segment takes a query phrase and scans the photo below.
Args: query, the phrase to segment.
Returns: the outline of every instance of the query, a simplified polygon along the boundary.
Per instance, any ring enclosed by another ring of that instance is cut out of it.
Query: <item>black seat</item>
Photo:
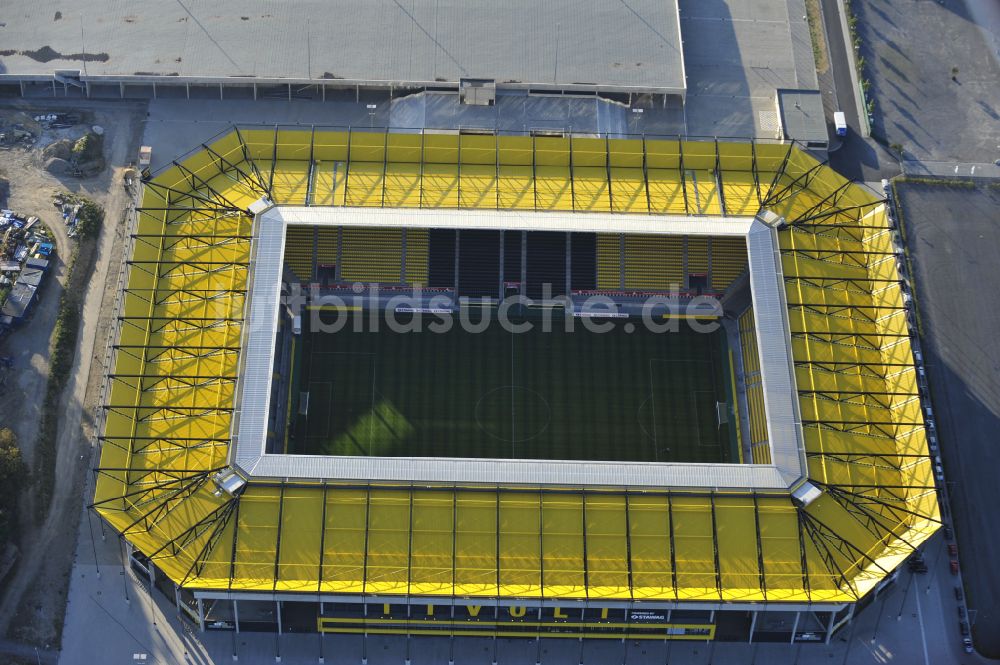
[[[567,234],[563,232],[536,231],[527,233],[527,275],[526,296],[539,301],[543,296],[543,284],[550,284],[550,298],[566,294],[566,244]]]

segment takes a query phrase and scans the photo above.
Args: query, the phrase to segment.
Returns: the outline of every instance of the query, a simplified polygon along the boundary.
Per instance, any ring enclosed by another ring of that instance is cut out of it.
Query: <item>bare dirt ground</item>
[[[57,309],[72,245],[58,211],[52,206],[52,194],[68,191],[88,197],[105,208],[105,222],[95,248],[95,261],[85,296],[74,364],[61,404],[53,495],[44,523],[38,524],[30,485],[21,499],[20,561],[0,592],[0,634],[45,647],[58,645],[65,605],[86,471],[91,465],[94,411],[102,377],[106,341],[123,236],[121,220],[129,199],[122,185],[122,171],[136,156],[146,110],[144,105],[87,103],[76,102],[71,106],[14,100],[0,104],[0,115],[13,122],[20,120],[19,112],[38,113],[71,110],[88,114],[85,120],[105,128],[105,157],[110,167],[88,179],[57,178],[43,170],[40,155],[44,145],[64,136],[65,132],[45,132],[32,150],[0,151],[0,159],[11,187],[10,208],[39,216],[55,234],[58,256],[54,281],[43,288],[43,299],[28,325],[6,338],[0,348],[15,359],[15,366],[0,397],[0,426],[10,426],[17,434],[29,467],[34,459],[38,419],[48,376],[49,340]]]

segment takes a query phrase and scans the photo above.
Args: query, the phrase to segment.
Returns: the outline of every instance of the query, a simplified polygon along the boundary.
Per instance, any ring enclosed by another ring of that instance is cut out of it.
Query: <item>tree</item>
[[[102,208],[90,200],[84,200],[79,211],[78,216],[77,230],[81,238],[93,237],[97,235],[104,216],[104,212]]]
[[[15,494],[22,479],[25,470],[15,434],[9,428],[2,428],[0,432],[0,502],[4,498]]]
[[[2,428],[0,432],[0,546],[4,545],[11,535],[16,507],[17,496],[25,475],[26,471],[14,433],[9,428]]]

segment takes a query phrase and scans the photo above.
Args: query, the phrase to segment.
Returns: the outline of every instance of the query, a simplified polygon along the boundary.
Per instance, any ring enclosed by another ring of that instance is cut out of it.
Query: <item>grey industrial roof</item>
[[[821,94],[816,90],[800,90],[778,89],[776,93],[780,120],[784,138],[797,140],[806,145],[817,143],[827,143],[829,138]]]
[[[40,270],[44,272],[49,266],[49,261],[46,259],[32,258],[28,258],[25,262],[25,268],[34,268]]]
[[[12,287],[0,311],[4,316],[9,316],[14,319],[23,318],[36,294],[36,286],[22,283],[15,283]]]
[[[36,286],[36,287],[40,285],[44,276],[44,270],[33,267],[26,266],[20,273],[16,282],[18,284],[26,284]]]
[[[73,4],[52,0],[14,0],[6,5],[0,35],[6,55],[0,58],[0,73],[51,75],[55,69],[79,69],[86,77],[146,74],[203,77],[236,77],[314,79],[343,79],[347,82],[442,83],[467,78],[490,78],[503,82],[569,87],[596,84],[604,88],[678,92],[685,87],[677,0],[599,0],[587,3],[564,0],[444,3],[434,0],[255,0],[251,2],[229,0],[207,3],[165,3],[158,0],[82,0]]]

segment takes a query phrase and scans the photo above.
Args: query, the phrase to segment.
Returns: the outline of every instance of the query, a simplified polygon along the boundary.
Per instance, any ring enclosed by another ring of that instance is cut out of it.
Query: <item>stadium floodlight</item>
[[[248,206],[248,211],[253,215],[257,215],[263,212],[274,204],[265,196],[263,196]]]
[[[246,484],[246,479],[238,473],[230,468],[214,475],[213,479],[217,487],[216,496],[221,496],[223,492],[231,496],[237,496]]]

